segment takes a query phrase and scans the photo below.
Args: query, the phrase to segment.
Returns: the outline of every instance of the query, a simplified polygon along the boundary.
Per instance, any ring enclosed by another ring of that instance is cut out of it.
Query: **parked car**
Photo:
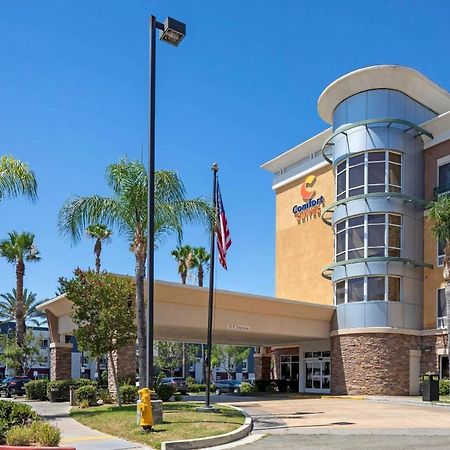
[[[175,388],[178,393],[179,391],[182,395],[186,395],[187,391],[187,384],[185,378],[181,377],[166,377],[168,378],[163,378],[161,381],[162,384],[167,385],[171,385]]]
[[[7,377],[1,382],[0,387],[0,397],[2,394],[9,399],[12,395],[25,395],[25,390],[24,385],[30,381],[29,377],[23,376],[15,376],[13,377]]]
[[[214,385],[215,392],[218,396],[219,395],[223,393],[238,393],[240,392],[241,382],[236,380],[218,380]]]

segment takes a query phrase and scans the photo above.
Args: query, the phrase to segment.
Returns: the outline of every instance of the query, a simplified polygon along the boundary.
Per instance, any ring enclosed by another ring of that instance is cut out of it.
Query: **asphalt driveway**
[[[440,406],[422,403],[419,399],[399,398],[355,398],[347,397],[295,398],[282,396],[261,398],[220,398],[221,402],[231,404],[242,408],[251,415],[254,421],[254,429],[251,439],[241,448],[264,449],[391,449],[407,449],[450,448],[450,406]]]

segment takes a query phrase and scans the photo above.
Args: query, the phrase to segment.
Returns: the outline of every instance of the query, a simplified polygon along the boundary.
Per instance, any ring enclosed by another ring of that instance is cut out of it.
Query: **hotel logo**
[[[310,220],[321,216],[322,209],[325,204],[325,200],[323,196],[321,196],[315,199],[316,191],[313,187],[315,185],[317,178],[315,175],[308,175],[305,180],[300,186],[300,195],[305,203],[299,205],[295,205],[292,210],[298,224],[300,224]]]

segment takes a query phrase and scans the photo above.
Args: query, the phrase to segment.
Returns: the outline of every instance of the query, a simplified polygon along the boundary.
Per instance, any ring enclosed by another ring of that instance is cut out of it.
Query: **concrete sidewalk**
[[[65,402],[61,403],[57,403],[30,401],[20,401],[20,402],[28,404],[41,416],[55,425],[60,429],[62,436],[61,445],[69,445],[74,447],[78,450],[123,450],[127,449],[134,450],[147,450],[151,447],[145,447],[140,444],[130,442],[89,428],[83,425],[71,418],[69,413],[70,409],[69,403]]]

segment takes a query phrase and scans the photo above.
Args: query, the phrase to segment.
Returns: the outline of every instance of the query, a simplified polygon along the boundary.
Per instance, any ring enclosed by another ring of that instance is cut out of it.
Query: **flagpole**
[[[214,163],[212,166],[213,176],[213,201],[214,219],[211,229],[211,237],[210,258],[211,262],[210,266],[209,289],[208,318],[207,345],[207,362],[206,385],[206,391],[205,404],[204,408],[211,409],[210,398],[211,370],[212,337],[213,319],[214,282],[215,249],[215,229],[217,217],[217,180],[218,164]]]

